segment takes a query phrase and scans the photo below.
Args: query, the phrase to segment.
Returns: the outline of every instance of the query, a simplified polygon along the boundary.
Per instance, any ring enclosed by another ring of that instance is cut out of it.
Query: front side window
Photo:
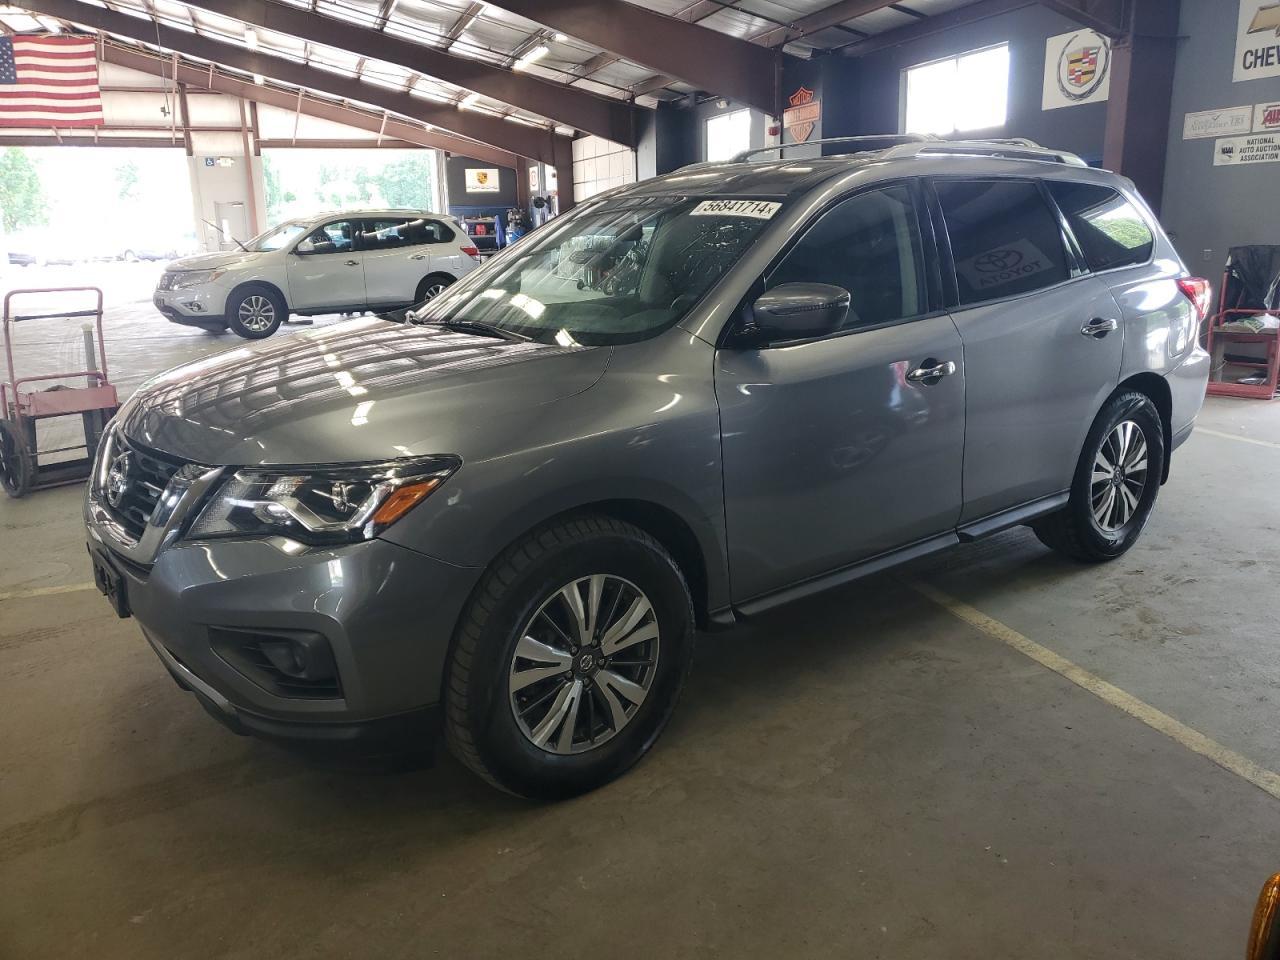
[[[416,316],[419,321],[481,323],[541,342],[590,345],[620,344],[645,339],[673,325],[728,271],[779,210],[780,202],[754,199],[701,199],[668,197],[624,198],[582,207],[529,237],[449,291],[429,302]]]
[[[297,245],[296,253],[307,255],[316,255],[338,253],[350,253],[354,248],[354,227],[351,221],[340,221],[327,224],[314,230]]]
[[[1010,58],[1007,43],[905,69],[903,85],[905,96],[903,132],[948,136],[953,133],[1003,127],[1007,120]]]
[[[873,326],[917,316],[928,310],[922,270],[923,258],[918,222],[910,190],[904,186],[894,186],[857,195],[842,202],[822,216],[803,236],[766,278],[766,289],[790,282],[814,282],[841,286],[851,294],[851,306],[843,329]]]
[[[1047,186],[1068,221],[1072,232],[1078,240],[1090,268],[1096,271],[1146,263],[1152,255],[1154,239],[1151,229],[1134,205],[1113,189],[1094,184],[1060,181],[1047,181]]]
[[[961,305],[967,305],[1020,295],[1065,281],[1071,274],[1059,222],[1034,181],[994,180],[990,181],[940,181],[935,184],[951,243]]]

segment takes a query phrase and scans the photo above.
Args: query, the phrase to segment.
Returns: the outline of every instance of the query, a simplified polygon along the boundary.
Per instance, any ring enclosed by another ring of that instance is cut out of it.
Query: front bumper
[[[128,606],[157,655],[179,684],[193,691],[207,710],[234,730],[280,740],[356,742],[425,736],[432,726],[441,691],[448,648],[461,608],[481,571],[451,565],[379,539],[333,549],[307,549],[283,540],[180,541],[161,551],[151,565],[134,563],[112,547],[110,534],[90,519],[88,546],[120,576]],[[285,691],[226,652],[225,637],[278,637],[304,634],[324,638],[336,668],[336,688],[318,695]]]
[[[173,323],[208,328],[225,328],[225,292],[208,288],[195,287],[164,290],[158,289],[153,294],[153,304],[160,313]]]

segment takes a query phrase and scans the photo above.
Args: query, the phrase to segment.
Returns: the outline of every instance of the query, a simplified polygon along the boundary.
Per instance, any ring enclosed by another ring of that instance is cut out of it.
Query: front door
[[[350,220],[336,220],[314,230],[298,243],[288,258],[289,296],[293,310],[359,310],[365,307],[366,301],[363,256],[355,243],[355,222]]]
[[[926,249],[911,188],[896,184],[848,197],[820,217],[761,282],[760,290],[795,281],[836,284],[851,292],[851,308],[844,328],[825,338],[758,349],[723,349],[717,352],[715,380],[721,415],[725,498],[733,598],[739,603],[780,588],[954,529],[960,512],[966,370],[959,337],[950,316],[932,310],[924,272]],[[921,377],[921,370],[944,370],[936,377]]]
[[[962,524],[1068,489],[1086,434],[1098,409],[1117,384],[1121,366],[1124,334],[1119,308],[1106,285],[1084,272],[1067,247],[1059,215],[1050,205],[1039,184],[1031,180],[941,180],[935,184],[953,254],[959,303],[952,314],[964,344],[966,364],[966,433],[964,475],[965,503]]]

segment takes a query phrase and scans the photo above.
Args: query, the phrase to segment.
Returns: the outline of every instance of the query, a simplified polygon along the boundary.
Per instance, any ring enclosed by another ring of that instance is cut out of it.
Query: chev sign
[[[1240,0],[1240,6],[1233,80],[1238,82],[1262,78],[1280,76],[1280,0]]]

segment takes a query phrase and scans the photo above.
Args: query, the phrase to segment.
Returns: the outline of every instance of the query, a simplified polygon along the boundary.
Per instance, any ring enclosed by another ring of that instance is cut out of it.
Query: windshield
[[[781,206],[779,202],[741,199],[630,198],[590,205],[534,233],[454,289],[430,302],[413,316],[414,322],[484,324],[544,343],[607,345],[643,340],[676,323],[739,258]]]
[[[287,221],[246,242],[245,246],[249,251],[258,252],[264,252],[278,250],[290,243],[304,232],[305,226],[303,222],[295,221]]]

